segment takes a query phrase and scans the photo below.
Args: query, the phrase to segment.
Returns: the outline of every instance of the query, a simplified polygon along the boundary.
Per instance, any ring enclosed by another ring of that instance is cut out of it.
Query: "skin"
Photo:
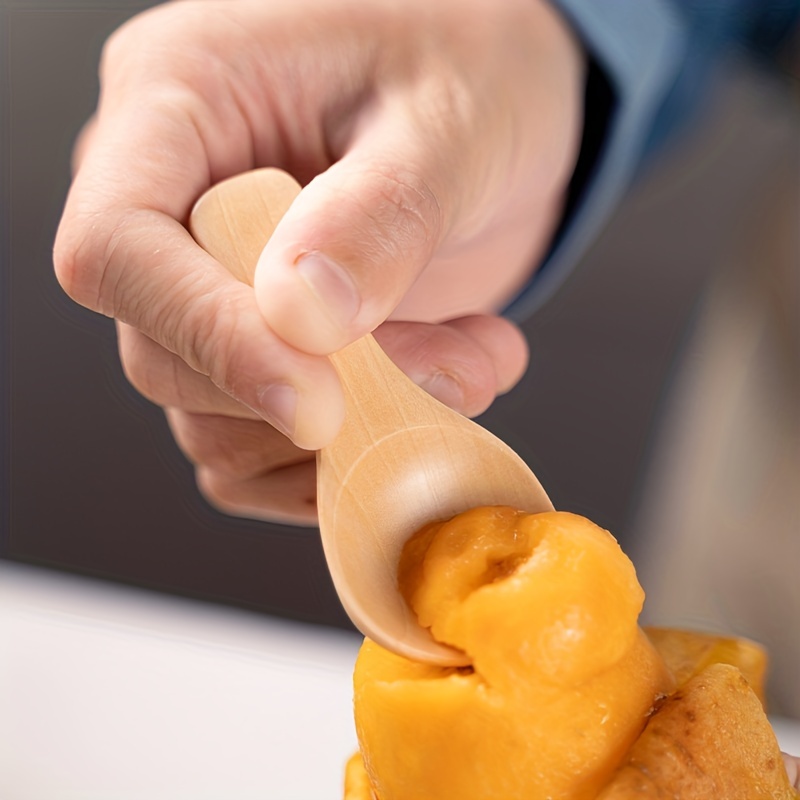
[[[196,468],[199,486],[210,501],[229,513],[303,523],[315,521],[313,451],[331,441],[341,424],[343,400],[336,374],[325,357],[370,331],[411,379],[460,412],[475,416],[518,381],[527,365],[528,349],[518,329],[495,314],[531,275],[552,238],[576,156],[581,125],[584,58],[567,26],[548,5],[534,0],[230,0],[189,0],[159,7],[134,18],[111,37],[102,56],[100,105],[75,147],[75,174],[55,244],[55,274],[75,301],[117,320],[121,360],[129,379],[143,395],[164,407],[176,440]],[[191,240],[184,227],[193,203],[208,187],[227,177],[258,166],[281,166],[305,186],[259,259],[253,288],[238,282]]]

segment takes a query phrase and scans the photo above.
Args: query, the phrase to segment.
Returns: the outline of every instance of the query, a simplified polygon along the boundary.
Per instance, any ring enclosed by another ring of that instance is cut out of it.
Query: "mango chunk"
[[[345,787],[343,800],[372,800],[372,795],[368,776],[364,767],[363,760],[360,752],[356,752],[348,761],[345,768]]]
[[[766,650],[755,642],[745,639],[686,630],[652,627],[645,627],[645,631],[674,676],[677,686],[681,686],[713,664],[719,663],[732,665],[738,668],[760,700],[764,705],[765,680],[768,661]]]
[[[581,517],[562,512],[528,515],[509,509],[483,508],[425,529],[411,545],[412,556],[401,567],[400,581],[414,610],[436,638],[464,650],[472,658],[472,668],[450,669],[417,664],[390,653],[367,639],[358,657],[354,677],[356,725],[368,783],[376,800],[545,800],[591,800],[608,780],[643,728],[655,702],[674,688],[672,677],[636,622],[644,599],[631,564],[611,535]]]
[[[774,733],[765,715],[760,701],[740,671],[729,664],[713,664],[694,676],[680,689],[663,702],[632,749],[625,764],[596,800],[630,800],[634,799],[706,800],[710,798],[725,800],[794,800],[799,796],[790,785]]]

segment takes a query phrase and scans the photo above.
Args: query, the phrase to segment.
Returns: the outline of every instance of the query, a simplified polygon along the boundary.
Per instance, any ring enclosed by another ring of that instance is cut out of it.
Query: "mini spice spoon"
[[[361,632],[391,651],[417,661],[454,666],[469,664],[466,654],[435,641],[428,630],[421,627],[398,590],[397,569],[404,541],[426,524],[481,505],[509,505],[532,513],[553,509],[541,485],[520,457],[491,433],[437,401],[405,377],[369,335],[330,356],[344,387],[346,405],[345,422],[336,439],[317,454],[317,498],[320,532],[331,576],[344,608]],[[231,178],[213,187],[198,201],[191,215],[190,229],[197,242],[241,280],[250,284],[259,254],[300,188],[293,178],[277,169],[262,169]]]

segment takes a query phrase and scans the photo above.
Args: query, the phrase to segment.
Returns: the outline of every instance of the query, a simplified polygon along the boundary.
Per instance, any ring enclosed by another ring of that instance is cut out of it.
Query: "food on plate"
[[[773,793],[763,797],[793,798],[774,737],[758,700],[742,672],[761,690],[765,659],[759,646],[737,640],[653,629],[650,636],[637,625],[644,598],[633,567],[611,535],[584,518],[564,512],[529,514],[505,507],[483,507],[425,527],[406,546],[399,570],[400,588],[420,620],[438,640],[465,651],[472,661],[469,667],[448,668],[412,662],[365,639],[354,673],[354,705],[360,751],[347,765],[345,800],[545,800],[586,800],[634,797],[638,766],[681,751],[684,741],[705,754],[657,772],[648,797],[658,797],[694,764],[708,762],[705,778],[717,780],[712,763],[726,764],[737,756],[716,757],[711,746],[722,713],[708,714],[708,706],[724,702],[742,729],[735,741],[751,750],[740,774],[741,794],[694,793],[674,795],[679,798],[726,797],[757,798],[747,776],[772,759],[779,766],[763,782]],[[696,718],[692,725],[675,722],[688,712]],[[720,670],[717,660],[734,664]]]
[[[666,628],[646,627],[646,632],[674,677],[677,685],[681,686],[711,665],[721,663],[736,666],[743,675],[763,706],[767,665],[767,654],[763,647],[747,639],[709,634],[693,631]]]
[[[370,783],[380,800],[504,798],[594,796],[607,781],[641,731],[654,702],[674,689],[671,675],[637,622],[644,598],[632,565],[609,534],[582,517],[560,512],[530,515],[508,508],[480,508],[425,528],[410,542],[400,563],[400,587],[421,621],[438,640],[465,651],[473,661],[470,668],[450,669],[410,662],[367,640],[356,664],[354,680],[356,726]]]
[[[705,668],[664,701],[628,754],[623,765],[596,800],[656,800],[660,798],[726,798],[748,800],[789,800],[798,796],[791,787],[773,732],[760,701],[739,669],[723,662]]]

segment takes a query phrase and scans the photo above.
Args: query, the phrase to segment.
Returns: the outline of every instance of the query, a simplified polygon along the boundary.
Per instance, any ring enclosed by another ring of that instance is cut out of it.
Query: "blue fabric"
[[[648,140],[647,154],[655,150],[690,119],[710,89],[722,55],[733,48],[763,60],[771,58],[779,45],[800,20],[800,0],[673,0],[673,4],[682,21],[682,26],[685,33],[685,55],[672,87],[656,118]]]
[[[645,159],[691,116],[708,90],[714,66],[729,46],[745,47],[762,55],[771,53],[800,17],[800,0],[551,0],[575,29],[593,65],[602,72],[611,93],[602,119],[602,141],[592,147],[592,164],[581,165],[583,174],[573,191],[563,222],[541,267],[504,313],[517,320],[529,316],[555,292],[606,222]],[[599,122],[587,114],[587,134]]]

